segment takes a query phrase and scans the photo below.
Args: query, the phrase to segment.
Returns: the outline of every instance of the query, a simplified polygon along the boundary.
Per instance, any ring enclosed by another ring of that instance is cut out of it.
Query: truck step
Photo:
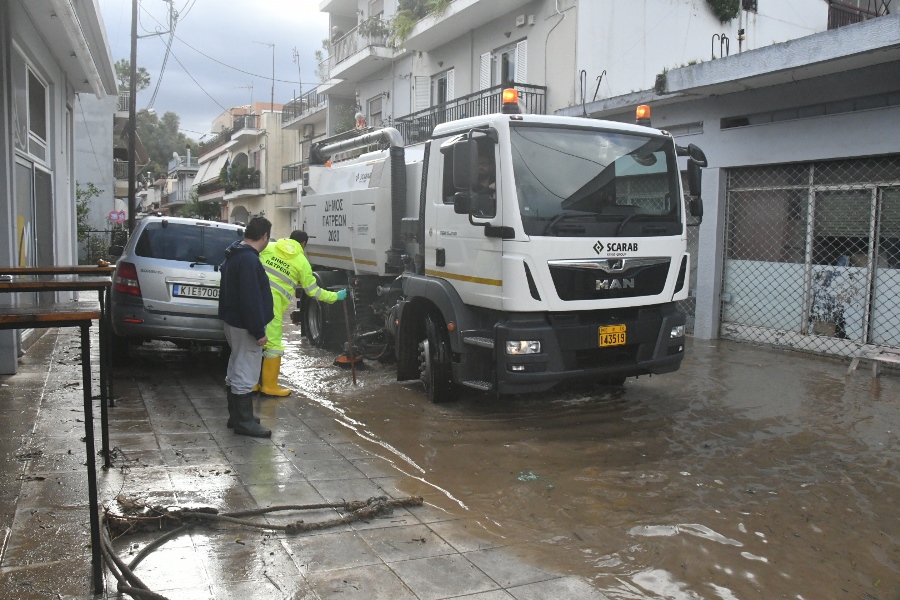
[[[490,349],[494,349],[494,342],[491,338],[474,336],[468,337],[463,337],[463,343]]]
[[[493,389],[493,385],[489,382],[483,381],[460,381],[461,385],[472,388],[482,391],[490,391]]]

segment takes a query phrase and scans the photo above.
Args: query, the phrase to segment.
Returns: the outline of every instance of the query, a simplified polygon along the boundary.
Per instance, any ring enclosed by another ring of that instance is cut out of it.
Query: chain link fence
[[[900,348],[900,216],[900,155],[862,159],[730,169],[727,181],[726,232],[721,337],[758,342],[824,354],[846,356],[881,347]]]

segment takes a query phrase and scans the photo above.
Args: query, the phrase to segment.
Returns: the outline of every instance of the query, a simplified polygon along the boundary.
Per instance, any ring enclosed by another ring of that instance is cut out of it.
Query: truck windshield
[[[512,155],[518,200],[525,233],[532,236],[568,236],[633,237],[681,234],[681,200],[674,144],[670,138],[595,130],[540,126],[533,126],[523,123],[511,126]]]

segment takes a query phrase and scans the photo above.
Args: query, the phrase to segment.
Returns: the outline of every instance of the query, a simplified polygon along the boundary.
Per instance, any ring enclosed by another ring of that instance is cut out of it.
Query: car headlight
[[[523,341],[506,341],[506,354],[511,355],[517,355],[536,354],[541,352],[541,341]]]
[[[672,328],[670,334],[670,338],[676,338],[683,337],[685,333],[685,329],[684,325],[680,325]]]

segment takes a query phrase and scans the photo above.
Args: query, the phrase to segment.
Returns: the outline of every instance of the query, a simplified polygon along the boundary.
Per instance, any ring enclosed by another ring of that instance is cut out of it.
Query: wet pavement
[[[257,412],[274,437],[260,441],[235,435],[224,427],[221,359],[210,353],[193,354],[160,346],[142,350],[116,378],[118,405],[110,410],[114,468],[100,474],[101,504],[115,506],[119,494],[157,505],[198,505],[233,511],[271,506],[421,495],[424,506],[396,509],[393,515],[297,535],[219,524],[200,527],[152,552],[135,571],[150,588],[170,598],[475,598],[747,599],[759,598],[900,600],[900,374],[892,370],[873,380],[866,367],[847,377],[845,362],[725,341],[693,341],[679,373],[627,381],[624,387],[570,387],[538,395],[499,399],[475,392],[450,405],[429,405],[417,384],[394,382],[391,368],[368,360],[354,387],[348,372],[332,366],[333,353],[308,347],[291,328],[281,381],[296,391],[289,399],[263,399]],[[0,510],[7,528],[0,557],[0,598],[90,598],[89,540],[77,339],[68,333],[51,331],[23,358],[20,375],[0,378],[0,412],[8,432],[0,438],[5,484],[0,493]],[[114,544],[127,561],[158,534],[144,532],[122,536]],[[308,523],[347,515],[328,508],[300,515]],[[297,519],[298,515],[266,517],[273,526]],[[107,597],[117,597],[115,580],[107,579]]]

